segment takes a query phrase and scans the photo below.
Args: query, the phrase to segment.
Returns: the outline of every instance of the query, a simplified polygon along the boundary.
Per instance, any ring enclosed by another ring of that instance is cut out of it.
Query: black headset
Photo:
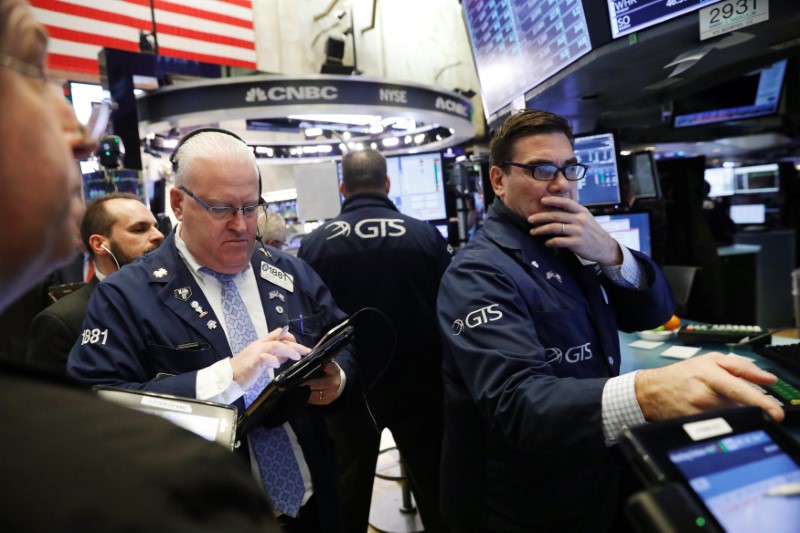
[[[179,151],[186,142],[193,137],[199,134],[209,132],[214,132],[228,135],[240,141],[247,146],[247,143],[240,137],[231,131],[220,128],[208,127],[196,129],[186,134],[178,143],[170,154],[169,160],[172,165],[173,174],[177,173],[179,165],[179,159],[178,157]],[[256,163],[258,176],[259,194],[258,205],[264,210],[266,210],[266,202],[261,195],[262,191],[262,179],[260,169]],[[256,237],[260,242],[261,238],[261,232],[257,229]]]

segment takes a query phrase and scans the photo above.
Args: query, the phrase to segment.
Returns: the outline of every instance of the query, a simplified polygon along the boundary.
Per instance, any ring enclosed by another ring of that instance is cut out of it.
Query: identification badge
[[[290,292],[293,292],[293,276],[279,269],[273,265],[263,261],[261,263],[261,278]]]

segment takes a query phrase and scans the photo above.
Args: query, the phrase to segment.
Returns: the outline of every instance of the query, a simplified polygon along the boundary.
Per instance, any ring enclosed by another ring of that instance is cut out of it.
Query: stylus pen
[[[800,496],[800,482],[795,482],[791,483],[788,483],[776,486],[770,489],[766,492],[766,496]]]
[[[280,340],[284,338],[284,337],[287,333],[289,329],[289,325],[288,324],[284,326],[283,326],[277,338],[277,340]]]

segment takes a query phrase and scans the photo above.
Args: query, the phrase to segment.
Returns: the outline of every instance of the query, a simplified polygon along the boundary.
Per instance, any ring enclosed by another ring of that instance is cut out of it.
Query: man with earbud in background
[[[155,250],[165,238],[158,229],[155,217],[139,198],[129,193],[113,193],[96,198],[89,203],[80,225],[81,239],[95,267],[95,274],[86,285],[61,299],[38,314],[31,324],[27,363],[64,375],[66,371],[67,358],[73,345],[80,335],[81,327],[91,295],[97,285],[107,276],[115,272],[141,255]]]

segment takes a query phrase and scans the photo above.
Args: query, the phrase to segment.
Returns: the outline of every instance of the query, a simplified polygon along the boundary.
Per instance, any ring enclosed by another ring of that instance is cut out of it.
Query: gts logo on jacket
[[[356,236],[363,239],[367,239],[389,237],[399,237],[406,234],[406,230],[403,219],[391,219],[374,218],[362,220],[355,224],[353,230]],[[328,236],[326,240],[333,239],[339,237],[348,237],[351,233],[351,227],[349,223],[345,221],[336,221],[324,227],[327,230],[331,230],[331,235]]]
[[[498,320],[503,317],[503,313],[497,309],[500,304],[492,304],[471,312],[466,316],[464,320],[457,319],[453,322],[452,327],[454,335],[458,335],[463,331],[465,326],[471,329],[489,322]]]
[[[589,342],[576,346],[570,347],[564,351],[557,347],[550,347],[545,349],[546,359],[547,363],[560,363],[563,361],[572,364],[591,359],[592,357],[592,352],[590,347],[591,343]]]

